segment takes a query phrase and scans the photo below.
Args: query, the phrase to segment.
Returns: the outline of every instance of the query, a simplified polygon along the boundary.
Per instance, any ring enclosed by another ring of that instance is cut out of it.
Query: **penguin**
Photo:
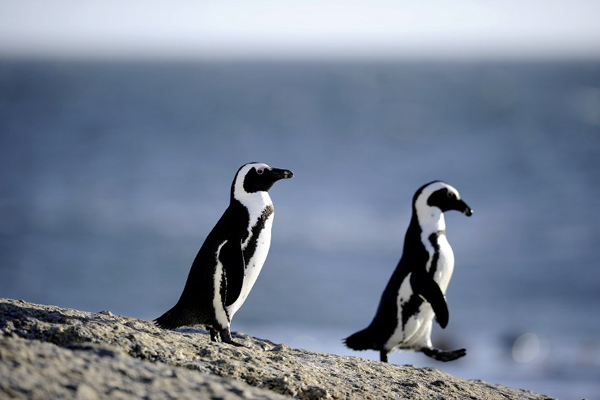
[[[461,198],[458,191],[450,185],[441,181],[433,181],[422,186],[415,193],[412,202],[412,216],[405,237],[402,256],[383,293],[375,316],[368,327],[346,338],[345,345],[354,350],[375,350],[380,352],[380,360],[388,363],[388,354],[396,349],[419,351],[439,361],[451,361],[467,355],[465,349],[445,351],[433,347],[431,339],[433,317],[443,329],[448,325],[449,313],[445,295],[454,267],[454,255],[446,237],[444,212],[452,210],[457,210],[470,217],[474,212]]]
[[[274,210],[273,203],[267,191],[279,180],[293,178],[293,172],[285,169],[272,168],[265,163],[246,163],[238,169],[231,186],[229,206],[205,239],[193,262],[182,294],[177,304],[154,321],[161,328],[168,329],[199,324],[207,326],[212,341],[220,340],[233,345],[241,346],[232,340],[230,329],[231,320],[246,300],[265,262],[270,247]]]

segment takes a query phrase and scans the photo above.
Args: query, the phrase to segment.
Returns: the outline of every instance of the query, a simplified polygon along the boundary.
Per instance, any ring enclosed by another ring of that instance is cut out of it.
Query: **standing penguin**
[[[430,339],[434,315],[441,328],[447,327],[449,316],[445,295],[454,267],[454,256],[445,234],[445,221],[443,213],[450,210],[457,210],[468,216],[473,214],[472,209],[463,201],[455,188],[441,181],[434,181],[419,188],[413,197],[411,221],[405,236],[403,254],[382,295],[376,315],[369,326],[345,339],[346,346],[355,350],[366,350],[370,349],[380,351],[380,360],[388,363],[388,353],[397,349],[421,351],[428,356],[440,361],[451,361],[466,355],[466,349],[444,351],[433,347]]]
[[[268,191],[277,180],[293,178],[293,173],[288,170],[273,168],[263,163],[248,163],[239,168],[235,176],[231,187],[230,204],[203,243],[193,263],[181,297],[175,306],[154,321],[157,325],[168,330],[187,325],[202,324],[208,327],[213,342],[220,337],[223,342],[238,345],[231,338],[230,323],[234,315],[245,301],[257,278],[266,259],[270,247],[274,208]]]

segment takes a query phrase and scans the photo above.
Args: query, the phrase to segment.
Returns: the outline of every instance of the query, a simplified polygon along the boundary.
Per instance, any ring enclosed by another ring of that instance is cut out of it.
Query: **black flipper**
[[[415,294],[422,296],[432,307],[435,313],[438,324],[443,328],[447,326],[449,318],[449,312],[445,298],[438,284],[425,272],[414,271],[411,273],[410,282],[411,286]]]
[[[245,261],[243,256],[241,236],[228,241],[227,242],[220,251],[219,259],[223,266],[227,284],[225,303],[226,307],[234,303],[240,295],[243,283],[245,268]]]

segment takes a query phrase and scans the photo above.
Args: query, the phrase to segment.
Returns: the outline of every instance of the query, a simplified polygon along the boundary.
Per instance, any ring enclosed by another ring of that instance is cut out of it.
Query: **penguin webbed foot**
[[[229,344],[240,347],[246,347],[239,343],[235,342],[232,338],[230,331],[228,328],[220,330],[210,327],[208,329],[210,334],[210,338],[212,342],[217,342],[221,341],[221,342]]]
[[[221,339],[223,343],[227,343],[234,346],[241,347],[245,347],[244,345],[234,341],[232,338],[230,331],[227,327],[226,329],[220,330],[219,333],[221,337]]]
[[[219,335],[217,330],[209,327],[208,329],[210,333],[210,338],[212,342],[217,342],[219,339]]]
[[[462,357],[466,355],[466,349],[450,350],[446,351],[434,348],[422,348],[421,351],[426,355],[438,361],[446,362],[455,360]]]
[[[388,363],[388,351],[384,350],[380,350],[380,361],[386,363]]]

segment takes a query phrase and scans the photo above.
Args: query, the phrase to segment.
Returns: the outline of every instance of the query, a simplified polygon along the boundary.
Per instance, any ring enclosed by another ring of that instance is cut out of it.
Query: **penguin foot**
[[[386,363],[388,363],[388,351],[384,350],[380,350],[380,361]]]
[[[230,330],[227,328],[220,331],[219,330],[220,337],[221,335],[222,342],[230,344],[239,347],[245,347],[245,346],[239,343],[234,341],[231,336]]]
[[[211,328],[209,328],[210,336],[211,341],[216,342],[219,340],[218,330]]]
[[[462,349],[452,350],[446,351],[434,348],[422,348],[421,351],[426,355],[439,361],[446,362],[455,360],[462,357],[466,355],[466,349]]]

